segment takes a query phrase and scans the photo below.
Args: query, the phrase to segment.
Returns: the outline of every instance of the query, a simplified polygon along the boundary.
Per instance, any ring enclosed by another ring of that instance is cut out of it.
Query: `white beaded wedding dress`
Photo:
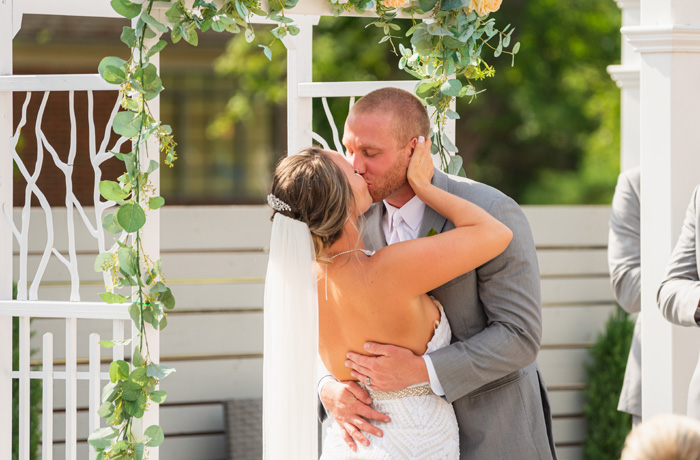
[[[443,398],[434,394],[427,383],[392,392],[369,391],[373,401],[372,408],[388,415],[392,419],[388,423],[372,421],[372,423],[383,431],[383,437],[377,437],[367,433],[363,433],[370,442],[369,447],[357,443],[357,451],[353,452],[343,440],[341,428],[332,421],[323,443],[321,460],[459,460],[459,437],[456,419],[452,405]],[[450,327],[442,307],[437,300],[432,299],[441,311],[441,320],[436,321],[434,335],[428,344],[427,353],[449,345],[451,336]]]

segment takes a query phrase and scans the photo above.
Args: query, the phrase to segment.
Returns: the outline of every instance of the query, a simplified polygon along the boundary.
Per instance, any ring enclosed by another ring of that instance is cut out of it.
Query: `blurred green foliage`
[[[584,391],[585,400],[584,413],[588,427],[587,435],[583,445],[584,457],[589,460],[616,460],[620,458],[625,439],[632,426],[630,414],[617,411],[618,402],[624,379],[624,375],[635,324],[629,320],[629,315],[617,305],[616,312],[611,315],[606,324],[604,332],[600,334],[589,352],[591,359],[586,368],[589,383]]]
[[[620,60],[620,11],[614,2],[607,0],[573,0],[569,2],[554,0],[506,0],[495,16],[500,25],[511,23],[516,30],[513,37],[523,45],[511,68],[509,55],[489,61],[498,69],[495,77],[479,83],[485,91],[473,101],[458,100],[457,142],[468,177],[493,185],[523,204],[589,204],[610,202],[619,170],[619,90],[606,72],[606,67]],[[408,79],[407,75],[398,69],[398,60],[388,43],[377,45],[383,34],[380,28],[365,26],[372,20],[361,18],[323,18],[314,30],[314,81],[334,81]],[[268,61],[259,48],[251,47],[240,37],[233,37],[225,54],[216,62],[216,71],[237,80],[238,92],[230,101],[227,112],[219,116],[210,128],[210,135],[230,131],[231,125],[252,115],[253,104],[272,103],[283,107],[286,95],[285,80],[286,68],[285,49],[278,41],[273,48],[272,62]],[[314,102],[314,127],[334,147],[320,99]],[[340,131],[348,109],[348,100],[328,101]],[[410,27],[410,21],[396,21],[405,27]]]

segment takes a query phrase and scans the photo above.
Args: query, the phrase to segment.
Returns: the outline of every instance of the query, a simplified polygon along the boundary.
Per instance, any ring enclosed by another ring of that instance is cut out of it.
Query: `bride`
[[[432,236],[390,245],[373,254],[365,249],[361,236],[361,217],[373,203],[365,181],[339,153],[313,148],[283,159],[277,167],[268,201],[275,211],[265,294],[264,426],[266,459],[301,458],[290,454],[304,449],[304,442],[314,444],[313,436],[298,424],[308,423],[308,408],[302,402],[316,397],[312,365],[305,368],[301,361],[287,359],[304,349],[311,354],[316,343],[315,325],[318,320],[318,352],[326,368],[339,380],[353,379],[345,363],[348,351],[361,352],[366,341],[400,345],[419,355],[450,344],[451,332],[441,305],[426,293],[494,258],[506,249],[512,237],[510,230],[479,207],[432,185],[433,168],[429,142],[419,137],[408,165],[407,179],[411,187],[423,202],[454,223],[455,229]],[[344,441],[339,427],[333,423],[325,438],[322,460],[349,459],[459,459],[459,441],[457,424],[451,404],[433,393],[427,383],[392,392],[373,391],[369,381],[360,383],[369,391],[375,409],[388,415],[391,420],[382,427],[385,434],[353,452]],[[285,412],[307,421],[281,428],[278,420]],[[310,333],[299,333],[305,327]]]

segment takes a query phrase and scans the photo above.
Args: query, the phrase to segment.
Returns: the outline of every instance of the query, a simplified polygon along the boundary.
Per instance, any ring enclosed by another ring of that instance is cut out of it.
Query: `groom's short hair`
[[[393,124],[392,129],[395,138],[401,146],[409,142],[412,138],[420,136],[429,137],[430,129],[430,122],[427,111],[420,99],[408,92],[397,88],[388,87],[372,91],[359,99],[352,107],[350,114],[376,113],[387,113],[393,115]]]

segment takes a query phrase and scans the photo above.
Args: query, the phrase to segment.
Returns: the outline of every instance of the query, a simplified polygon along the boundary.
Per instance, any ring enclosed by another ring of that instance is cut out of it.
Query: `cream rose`
[[[479,16],[484,16],[490,13],[498,10],[501,6],[502,0],[471,0],[468,7],[469,11],[476,11]]]
[[[412,1],[410,0],[380,0],[382,1],[380,3],[384,6],[388,8],[407,8],[411,6]]]

